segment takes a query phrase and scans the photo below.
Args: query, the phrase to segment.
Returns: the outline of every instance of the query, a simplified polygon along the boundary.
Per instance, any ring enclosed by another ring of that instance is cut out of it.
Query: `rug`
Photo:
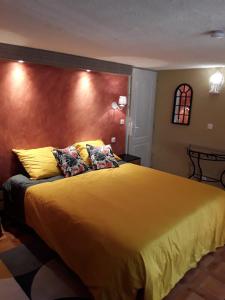
[[[41,240],[35,238],[35,243],[32,242],[32,247],[22,244],[0,253],[0,300],[26,300],[30,299],[35,300],[63,300],[67,299],[82,300],[87,300],[91,299],[90,294],[77,275],[70,270],[55,253],[48,248]]]
[[[91,300],[92,298],[90,294],[78,276],[67,267],[54,251],[53,253],[47,246],[37,235],[26,232],[17,231],[12,234],[6,232],[4,237],[0,239],[0,300],[83,300]],[[197,267],[188,271],[180,281],[164,300],[225,300],[225,246],[218,248],[216,252],[208,254],[202,258]]]

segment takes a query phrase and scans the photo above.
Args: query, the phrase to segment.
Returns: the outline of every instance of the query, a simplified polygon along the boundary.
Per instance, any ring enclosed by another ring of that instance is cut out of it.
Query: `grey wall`
[[[7,44],[0,43],[0,59],[6,60],[23,60],[27,62],[53,66],[66,68],[81,69],[90,69],[94,71],[113,73],[130,75],[132,72],[132,66],[128,65],[122,64],[106,61],[84,57],[50,51],[19,46]]]

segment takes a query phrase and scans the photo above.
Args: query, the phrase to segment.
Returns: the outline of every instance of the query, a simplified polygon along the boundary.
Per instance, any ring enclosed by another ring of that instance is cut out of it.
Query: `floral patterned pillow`
[[[70,146],[64,149],[53,149],[52,151],[55,158],[58,164],[58,166],[61,170],[65,177],[68,177],[76,175],[80,173],[82,173],[88,170],[88,167],[84,162],[77,151],[74,146]]]
[[[92,168],[96,170],[100,169],[109,168],[114,168],[119,166],[117,161],[113,154],[112,149],[110,145],[105,145],[97,147],[92,146],[87,144],[86,147],[89,154],[90,159],[92,164]]]

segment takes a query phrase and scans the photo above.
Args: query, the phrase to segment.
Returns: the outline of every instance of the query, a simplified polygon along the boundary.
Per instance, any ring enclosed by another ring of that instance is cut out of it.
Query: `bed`
[[[137,291],[144,288],[144,300],[161,300],[183,276],[185,272],[196,265],[203,255],[225,244],[225,192],[220,189],[156,170],[126,163],[117,168],[94,171],[67,178],[56,178],[51,181],[43,181],[39,184],[27,184],[24,194],[24,213],[26,223],[35,230],[44,241],[59,254],[66,264],[77,273],[89,289],[96,300],[136,300]]]

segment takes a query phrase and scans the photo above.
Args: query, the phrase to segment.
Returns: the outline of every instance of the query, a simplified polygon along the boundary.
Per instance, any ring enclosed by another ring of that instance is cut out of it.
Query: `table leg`
[[[220,182],[225,189],[225,181],[224,183],[223,178],[225,174],[225,169],[221,174],[220,178]]]
[[[202,181],[202,170],[200,164],[200,153],[198,153],[198,156],[197,161],[200,175],[199,180],[200,181]]]
[[[188,154],[192,164],[193,170],[192,174],[187,178],[191,178],[194,177],[195,173],[196,170],[194,161],[190,153],[188,151]]]

